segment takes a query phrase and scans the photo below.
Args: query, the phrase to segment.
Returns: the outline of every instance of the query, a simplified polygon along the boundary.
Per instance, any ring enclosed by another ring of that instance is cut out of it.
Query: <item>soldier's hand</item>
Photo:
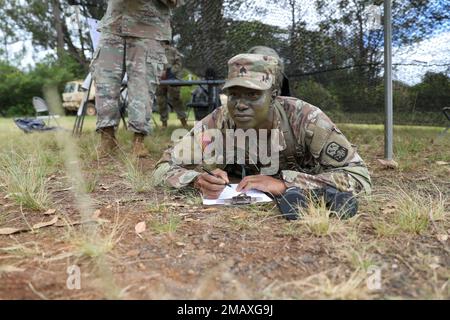
[[[211,172],[215,175],[213,176],[207,173],[203,173],[198,176],[194,183],[194,187],[201,191],[205,199],[217,199],[227,183],[230,183],[226,172],[220,169],[216,169]]]
[[[251,189],[254,189],[269,193],[275,196],[281,195],[285,192],[287,188],[285,184],[282,180],[277,179],[270,176],[260,175],[254,175],[250,176],[245,176],[237,186],[237,192],[245,192]]]

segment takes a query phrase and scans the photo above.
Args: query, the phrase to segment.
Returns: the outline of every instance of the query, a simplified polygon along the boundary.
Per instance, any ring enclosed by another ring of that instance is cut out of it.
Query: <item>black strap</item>
[[[281,128],[283,132],[284,138],[286,142],[286,148],[282,152],[284,158],[287,163],[289,168],[293,170],[301,171],[299,165],[301,160],[304,156],[304,151],[302,147],[298,143],[294,135],[287,115],[284,109],[277,100],[275,103],[275,108],[277,111],[281,121]]]

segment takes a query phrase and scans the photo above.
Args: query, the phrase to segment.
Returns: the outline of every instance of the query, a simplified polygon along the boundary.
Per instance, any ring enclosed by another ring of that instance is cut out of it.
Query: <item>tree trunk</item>
[[[59,0],[51,0],[53,17],[55,27],[57,36],[57,47],[56,47],[58,58],[61,58],[64,52],[64,35],[63,31],[61,13]]]

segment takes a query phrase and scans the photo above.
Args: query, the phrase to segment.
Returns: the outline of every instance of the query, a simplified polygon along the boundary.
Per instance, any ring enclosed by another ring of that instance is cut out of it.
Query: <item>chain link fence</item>
[[[257,45],[270,46],[279,53],[285,64],[285,71],[290,80],[293,95],[319,106],[340,122],[384,123],[383,48],[383,0],[194,0],[185,0],[185,4],[174,11],[172,24],[175,45],[184,55],[184,63],[187,71],[201,78],[210,67],[215,70],[218,78],[225,78],[228,59]],[[441,109],[450,105],[450,3],[446,0],[393,0],[393,66],[394,88],[394,123],[399,124],[424,124],[445,125],[446,121]],[[100,1],[96,7],[92,7],[85,13],[98,16]]]

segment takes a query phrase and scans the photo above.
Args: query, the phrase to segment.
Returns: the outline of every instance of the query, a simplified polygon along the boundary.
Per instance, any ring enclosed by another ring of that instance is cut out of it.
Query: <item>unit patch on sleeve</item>
[[[347,157],[348,153],[348,149],[340,145],[335,142],[330,142],[327,146],[325,151],[327,155],[331,157],[333,159],[339,162],[342,162]]]

